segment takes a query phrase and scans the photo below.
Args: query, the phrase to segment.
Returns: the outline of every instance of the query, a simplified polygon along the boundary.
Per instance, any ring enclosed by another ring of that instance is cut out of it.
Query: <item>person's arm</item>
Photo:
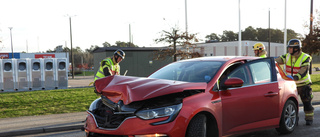
[[[293,76],[294,81],[295,80],[298,80],[306,76],[308,72],[310,64],[310,57],[306,59],[302,64],[300,69],[297,74]]]
[[[109,69],[108,64],[105,64],[108,62],[104,62],[103,68],[103,72],[105,76],[106,78],[106,76],[110,76],[111,74]]]
[[[286,55],[281,55],[283,56],[280,56],[274,60],[280,65],[281,65],[285,63]]]

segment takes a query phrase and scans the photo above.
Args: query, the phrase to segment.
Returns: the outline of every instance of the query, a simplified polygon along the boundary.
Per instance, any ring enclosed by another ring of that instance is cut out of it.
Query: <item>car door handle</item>
[[[263,95],[266,97],[270,97],[277,96],[279,94],[276,92],[267,92],[269,93]]]

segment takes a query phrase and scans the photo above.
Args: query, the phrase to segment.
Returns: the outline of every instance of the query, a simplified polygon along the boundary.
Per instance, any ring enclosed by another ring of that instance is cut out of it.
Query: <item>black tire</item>
[[[288,100],[285,104],[281,115],[281,119],[279,124],[279,128],[276,128],[277,132],[279,132],[281,134],[288,134],[292,132],[293,132],[296,127],[298,123],[298,110],[297,106],[292,100]]]
[[[187,129],[186,136],[187,137],[206,137],[207,133],[207,117],[203,114],[198,114],[200,115],[196,115],[190,122]]]

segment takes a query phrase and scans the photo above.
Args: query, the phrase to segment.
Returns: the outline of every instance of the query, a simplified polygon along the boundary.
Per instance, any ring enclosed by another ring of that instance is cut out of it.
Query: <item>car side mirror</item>
[[[227,79],[224,83],[224,87],[223,85],[222,89],[226,89],[230,88],[239,87],[243,86],[244,81],[242,79],[235,77],[234,77]]]

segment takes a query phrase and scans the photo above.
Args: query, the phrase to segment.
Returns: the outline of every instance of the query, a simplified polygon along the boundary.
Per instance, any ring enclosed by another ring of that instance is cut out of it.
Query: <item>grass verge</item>
[[[320,92],[320,74],[312,74],[311,77],[312,83],[311,87],[312,87],[313,92]]]
[[[54,90],[34,91],[20,92],[16,92],[0,93],[0,111],[1,113],[0,118],[16,117],[23,116],[43,115],[64,113],[79,112],[86,111],[93,100],[99,97],[97,97],[92,88],[77,88],[73,89],[62,89]]]
[[[86,111],[91,103],[93,101],[98,98],[94,92],[93,86],[92,88],[83,88],[67,89],[49,90],[37,91],[15,92],[0,93],[0,111],[1,113],[0,118],[27,116],[41,115],[54,114],[64,113],[79,112]],[[312,74],[311,77],[313,83],[312,88],[314,92],[320,92],[320,74]]]

